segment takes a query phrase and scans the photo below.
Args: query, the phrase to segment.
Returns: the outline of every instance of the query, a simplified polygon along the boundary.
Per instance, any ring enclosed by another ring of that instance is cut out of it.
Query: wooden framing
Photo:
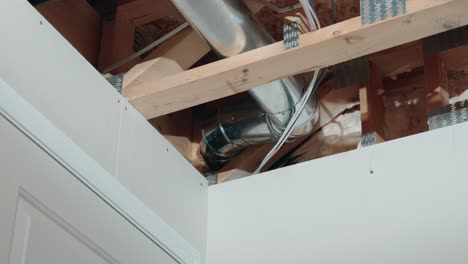
[[[449,97],[448,78],[447,71],[444,64],[442,60],[438,54],[425,57],[424,69],[425,75],[425,80],[426,92],[428,97],[427,102],[428,109],[435,109],[449,103]]]
[[[37,11],[43,15],[62,35],[68,41],[79,51],[81,55],[87,59],[90,64],[96,66],[98,62],[100,41],[101,37],[101,18],[94,8],[85,0],[59,0],[55,1],[48,1],[36,7]]]
[[[427,122],[428,114],[449,103],[468,98],[468,45],[463,46],[463,37],[456,38],[454,31],[463,33],[468,20],[463,14],[468,8],[466,1],[456,0],[408,0],[408,11],[406,15],[367,26],[361,26],[359,18],[345,20],[358,14],[359,0],[344,0],[337,3],[342,8],[338,11],[343,13],[343,9],[352,6],[354,11],[338,21],[345,21],[311,33],[303,27],[299,48],[283,51],[281,42],[230,58],[204,65],[215,58],[208,56],[199,61],[210,49],[196,31],[189,27],[183,30],[153,50],[143,58],[138,58],[115,72],[125,72],[123,94],[176,149],[201,172],[209,172],[199,152],[200,130],[206,117],[214,113],[213,109],[223,103],[234,103],[245,95],[240,93],[258,85],[287,75],[307,72],[313,69],[350,62],[363,57],[367,58],[368,79],[351,79],[339,89],[332,84],[340,76],[336,66],[333,78],[319,88],[320,119],[318,124],[310,134],[285,144],[265,167],[266,171],[280,164],[292,164],[322,157],[356,148],[363,135],[375,131],[382,140],[392,140],[428,130]],[[153,26],[167,32],[169,27],[184,20],[169,0],[132,0],[118,5],[115,21],[104,21],[101,55],[101,69],[126,57],[155,38]],[[249,147],[223,167],[217,175],[220,182],[251,175],[273,144],[265,144]],[[266,26],[268,31],[281,37],[281,26],[288,21],[302,19],[300,9],[284,13],[277,13],[253,0],[244,0],[252,10],[258,23]],[[330,0],[315,0],[316,8],[322,25],[331,24]],[[355,65],[343,71],[345,77],[362,74]],[[435,52],[427,53],[427,39],[434,41]],[[295,4],[298,0],[282,0],[276,2],[281,8],[284,3]],[[69,26],[68,20],[59,20],[58,28]],[[189,70],[197,60],[199,68]],[[68,0],[54,2],[56,7]],[[200,107],[191,106],[212,102]],[[73,31],[75,39],[81,35]],[[79,43],[72,43],[79,51]],[[235,93],[240,95],[227,98]],[[216,102],[210,101],[224,97]]]
[[[162,0],[158,1],[150,0],[137,0],[117,6],[116,13],[114,21],[104,21],[101,44],[102,47],[99,60],[99,68],[103,69],[135,53],[133,48],[135,29],[139,26],[169,16],[173,16],[182,17],[169,0]],[[112,71],[114,73],[119,73],[127,71],[137,64],[147,60],[159,57],[164,54],[178,61],[177,62],[184,70],[189,68],[209,51],[208,47],[198,34],[191,28],[187,28],[180,32],[165,43],[155,49],[144,59],[138,58]]]
[[[318,92],[319,99],[320,115],[316,127],[312,130],[310,134],[314,133],[325,127],[331,123],[335,122],[336,117],[348,109],[351,109],[358,104],[358,87],[350,87],[339,89],[335,88],[333,80],[330,80],[321,87]],[[249,176],[253,173],[270,149],[272,148],[273,144],[265,144],[260,146],[248,148],[224,166],[218,174],[218,183],[220,183],[234,179]],[[313,136],[311,140],[307,140],[307,135],[292,142],[286,143],[280,150],[266,165],[263,169],[267,169],[281,158],[287,153],[302,144],[310,144],[304,140],[316,142]]]
[[[355,83],[349,87],[337,89],[332,86],[333,79],[319,89],[320,118],[319,123],[312,134],[292,142],[287,143],[266,167],[269,168],[272,164],[282,160],[288,164],[294,164],[354,149],[361,138],[361,133],[377,132],[378,143],[382,142],[384,137],[389,140],[403,137],[428,130],[427,121],[426,103],[431,97],[425,98],[425,91],[419,87],[424,86],[424,81],[434,73],[427,71],[423,71],[424,57],[420,40],[410,43],[369,55],[370,80],[363,83]],[[257,167],[272,145],[268,144],[249,148],[224,166],[218,174],[218,184],[223,182],[243,177],[250,176],[253,170]],[[466,68],[466,54],[467,45],[440,52],[439,56],[447,69],[446,73],[457,73],[458,78],[449,77],[449,82],[457,82],[449,85],[451,97],[456,96],[452,91],[457,87],[463,87],[459,90],[466,90],[468,86],[468,78],[462,75]],[[360,94],[359,99],[362,127],[360,132],[361,124],[355,124],[358,112],[355,112],[358,90]],[[412,103],[400,100],[405,98]]]
[[[377,65],[383,77],[395,78],[399,75],[412,70],[416,68],[423,67],[424,63],[424,59],[422,45],[422,40],[416,41],[399,46],[393,48],[369,55],[369,60]]]
[[[383,86],[382,73],[378,66],[374,63],[370,63],[369,67],[370,69],[370,77],[367,83],[359,89],[360,105],[362,128],[362,134],[365,134],[373,132],[377,133],[381,137],[385,136],[384,127],[384,111],[383,92],[384,94]]]
[[[468,8],[468,2],[463,0],[409,0],[407,6],[407,14],[367,26],[361,26],[360,18],[351,19],[322,29],[317,31],[301,35],[300,40],[300,47],[284,51],[281,43],[277,43],[162,79],[155,82],[145,84],[137,91],[126,96],[133,106],[147,118],[151,118],[231,95],[245,91],[264,83],[290,75],[325,67],[419,39],[468,24],[468,18],[465,13]]]

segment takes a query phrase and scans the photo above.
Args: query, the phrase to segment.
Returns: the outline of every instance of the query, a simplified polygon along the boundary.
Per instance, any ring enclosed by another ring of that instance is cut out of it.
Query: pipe
[[[266,0],[255,0],[258,2],[262,4],[271,9],[279,14],[280,14],[293,11],[294,10],[302,8],[302,5],[299,3],[281,8]]]
[[[213,170],[220,167],[249,145],[276,141],[283,131],[295,111],[295,107],[302,95],[306,86],[301,78],[290,77],[271,82],[249,90],[249,93],[256,103],[248,102],[219,109],[217,117],[202,129],[201,151],[207,163]],[[257,24],[251,16],[248,9],[242,1],[236,0],[172,0],[173,3],[196,31],[206,40],[209,45],[221,58],[229,57],[273,43],[274,39],[261,27]],[[316,96],[313,96],[301,115],[289,139],[294,139],[311,131],[318,119]],[[244,73],[248,75],[250,69],[246,68]],[[281,64],[275,66],[281,69]]]
[[[186,22],[176,28],[162,37],[156,40],[144,48],[124,59],[108,67],[101,71],[101,74],[105,74],[110,72],[120,67],[137,58],[143,54],[160,45],[190,25]]]

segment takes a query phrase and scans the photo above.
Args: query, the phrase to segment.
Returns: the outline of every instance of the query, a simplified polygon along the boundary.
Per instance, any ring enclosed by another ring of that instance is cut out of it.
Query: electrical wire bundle
[[[312,80],[306,91],[297,104],[295,111],[277,142],[265,157],[259,166],[254,172],[253,174],[258,174],[271,158],[276,154],[286,141],[295,127],[296,123],[303,111],[309,100],[311,96],[315,91],[317,87],[317,82],[320,70],[315,70]],[[308,25],[310,29],[315,30],[319,29],[321,26],[316,14],[312,6],[308,0],[299,0],[303,8],[306,15],[308,21]]]

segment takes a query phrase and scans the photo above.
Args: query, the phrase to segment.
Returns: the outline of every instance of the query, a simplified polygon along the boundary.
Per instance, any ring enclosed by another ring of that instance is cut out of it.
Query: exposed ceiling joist
[[[465,13],[468,7],[468,2],[464,0],[409,0],[407,6],[407,14],[367,26],[361,26],[360,18],[352,19],[300,36],[300,47],[284,51],[282,42],[277,43],[200,67],[144,85],[137,91],[126,96],[135,108],[139,110],[146,118],[151,118],[245,91],[264,83],[297,73],[325,67],[416,40],[468,24],[468,17]]]

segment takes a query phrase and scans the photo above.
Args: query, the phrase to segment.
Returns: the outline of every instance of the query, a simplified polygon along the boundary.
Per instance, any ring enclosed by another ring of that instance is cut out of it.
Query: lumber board
[[[135,26],[131,23],[129,23],[130,19],[126,14],[118,9],[114,21],[103,21],[101,41],[101,50],[99,56],[99,64],[98,69],[102,70],[121,60],[126,58],[134,53],[133,47]],[[115,74],[128,71],[133,65],[128,64],[121,67],[111,72]],[[141,62],[141,58],[136,58],[133,62],[137,64]]]
[[[192,27],[188,27],[175,35],[165,42],[163,43],[148,55],[148,59],[151,59],[161,57],[170,59],[175,61],[181,66],[183,70],[187,70],[210,51],[210,49],[206,43]]]
[[[64,38],[72,44],[80,53],[84,57],[94,66],[96,66],[98,62],[99,50],[101,34],[101,18],[94,8],[85,0],[59,0],[57,1],[49,1],[37,6],[36,9],[54,26],[56,30],[60,32]]]
[[[370,62],[369,68],[370,73],[370,77],[367,83],[359,89],[360,105],[361,114],[362,130],[362,134],[366,134],[368,133],[375,132],[381,137],[385,138],[384,119],[383,87],[383,83],[381,71],[376,64]]]
[[[244,3],[249,9],[252,14],[256,14],[258,12],[263,8],[264,8],[264,5],[259,2],[255,0],[243,0]]]
[[[385,77],[397,78],[398,75],[403,74],[416,68],[423,67],[424,65],[424,58],[421,41],[416,41],[414,42],[408,43],[400,46],[369,55],[369,60],[377,65],[381,71],[382,76]]]
[[[134,46],[135,28],[150,22],[169,16],[181,16],[170,0],[162,0],[158,1],[150,0],[136,0],[118,6],[116,12],[114,21],[103,21],[101,44],[102,49],[99,55],[99,69],[104,69],[117,62],[128,57],[134,53]],[[137,58],[111,72],[115,74],[125,72],[132,68],[135,65],[143,61],[141,58]]]
[[[438,108],[444,105],[448,104],[449,98],[448,81],[448,77],[446,68],[443,61],[438,54],[425,57],[424,73],[425,81],[425,86],[428,99],[427,104],[428,110]]]
[[[287,143],[265,168],[275,163],[293,149],[300,145],[298,149],[290,154],[288,164],[297,163],[346,151],[355,148],[361,137],[361,116],[357,116],[358,112],[353,112],[353,107],[360,104],[363,117],[367,132],[376,130],[385,135],[384,129],[388,130],[386,120],[404,119],[417,124],[416,118],[417,114],[402,111],[398,112],[399,108],[384,110],[384,104],[394,104],[393,99],[399,95],[406,96],[412,89],[407,80],[391,82],[387,85],[391,91],[386,101],[382,84],[382,77],[404,77],[398,75],[405,74],[416,68],[421,68],[424,64],[424,58],[420,41],[416,41],[369,55],[370,62],[367,66],[372,73],[372,79],[362,83],[353,83],[352,86],[336,90],[333,79],[319,89],[319,96],[320,114],[319,123],[314,131],[320,129],[314,136],[307,140],[300,138],[293,142]],[[218,174],[219,183],[243,177],[250,176],[266,154],[271,148],[273,144],[266,144],[261,146],[254,146],[247,149],[223,167]],[[401,125],[392,124],[388,132],[392,135],[399,133],[400,137],[411,134],[407,128],[407,122]],[[371,97],[362,98],[364,92],[374,92]],[[371,119],[369,121],[369,108],[372,108]],[[378,134],[381,143],[384,140]],[[361,101],[359,101],[359,93],[361,93]],[[358,120],[360,124],[353,124]]]
[[[455,71],[449,71],[448,74],[448,85],[450,97],[449,102],[452,103],[463,101],[468,99],[468,92],[467,94],[468,86],[468,69],[463,69],[465,70]]]
[[[443,92],[445,103],[447,103],[447,99],[451,103],[463,100],[466,98],[466,91],[468,87],[468,45],[464,45],[452,49],[446,50],[438,54],[440,58],[442,65],[444,66],[439,72],[440,77],[447,79],[446,83],[442,82],[440,83],[446,87],[442,86],[441,87],[446,89],[441,92]]]
[[[462,46],[444,51],[439,54],[439,55],[445,66],[448,71],[459,71],[468,68],[468,44]]]
[[[300,36],[300,46],[296,48],[285,51],[281,42],[270,45],[162,79],[146,85],[137,91],[126,96],[132,105],[146,118],[151,118],[235,94],[248,90],[262,84],[304,71],[322,68],[426,37],[468,24],[468,17],[465,13],[468,9],[468,1],[462,0],[408,0],[407,14],[366,26],[361,26],[360,18],[355,18],[309,33]]]
[[[160,57],[155,59],[144,62],[136,65],[131,69],[124,75],[123,84],[122,94],[126,94],[128,90],[134,89],[138,89],[139,85],[143,83],[148,82],[159,79],[172,74],[183,72],[183,68],[175,61],[164,57]]]
[[[427,93],[425,86],[425,77],[426,73],[422,69],[418,69],[401,76],[395,80],[388,79],[383,82],[384,91],[383,97],[384,113],[384,122],[385,133],[381,135],[384,139],[388,141],[428,131]]]

